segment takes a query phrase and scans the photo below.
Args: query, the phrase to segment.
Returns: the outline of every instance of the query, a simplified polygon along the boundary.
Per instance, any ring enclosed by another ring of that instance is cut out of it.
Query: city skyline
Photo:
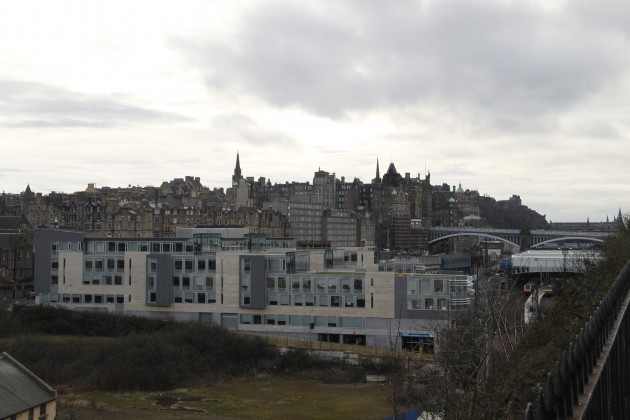
[[[404,1],[384,6],[379,2],[318,2],[264,1],[113,2],[94,4],[76,1],[11,3],[4,5],[0,20],[0,133],[3,147],[0,186],[5,193],[22,193],[28,183],[36,193],[83,191],[90,182],[99,187],[148,186],[189,175],[199,176],[206,187],[229,187],[238,151],[244,176],[264,177],[275,183],[310,181],[318,169],[367,183],[375,176],[377,158],[382,175],[393,162],[399,173],[424,176],[430,171],[432,185],[455,184],[501,200],[520,194],[524,204],[553,221],[604,221],[630,209],[629,127],[630,31],[624,21],[630,6],[619,2],[460,2]]]

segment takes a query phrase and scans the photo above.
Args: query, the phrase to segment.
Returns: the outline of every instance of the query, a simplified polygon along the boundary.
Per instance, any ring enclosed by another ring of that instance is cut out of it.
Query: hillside
[[[485,219],[490,226],[501,229],[543,229],[548,228],[548,223],[545,216],[540,214],[524,205],[523,205],[519,196],[513,195],[510,199],[498,201],[491,197],[484,196],[479,199],[480,216]]]

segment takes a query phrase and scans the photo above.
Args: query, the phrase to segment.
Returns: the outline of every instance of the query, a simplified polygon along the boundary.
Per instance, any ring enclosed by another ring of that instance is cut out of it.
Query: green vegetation
[[[63,384],[85,390],[163,390],[200,384],[209,384],[218,378],[243,374],[253,369],[259,360],[275,360],[277,353],[276,348],[259,337],[233,334],[217,326],[199,323],[162,321],[92,312],[79,312],[47,306],[21,306],[10,312],[4,312],[0,321],[0,349],[7,351],[43,379],[51,384]]]
[[[522,418],[527,402],[536,402],[538,390],[546,386],[547,374],[555,370],[556,363],[560,358],[597,308],[613,282],[619,275],[630,258],[630,222],[627,215],[617,233],[607,239],[600,250],[603,258],[598,264],[586,264],[587,271],[570,279],[561,298],[553,309],[543,319],[532,323],[509,362],[496,366],[487,384],[486,394],[493,397],[486,400],[488,412],[496,413],[496,418]]]

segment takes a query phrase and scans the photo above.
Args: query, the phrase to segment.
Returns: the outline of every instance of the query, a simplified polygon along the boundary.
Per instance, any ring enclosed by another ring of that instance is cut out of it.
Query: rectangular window
[[[341,283],[341,292],[344,293],[351,293],[352,291],[352,284],[351,279],[347,278],[342,278]]]
[[[430,310],[436,309],[435,308],[434,298],[425,298],[425,309]]]
[[[118,275],[115,275],[114,278],[114,284],[117,285],[122,285],[122,276]]]
[[[442,294],[444,290],[443,284],[443,280],[434,280],[434,294]]]
[[[408,302],[408,309],[411,309],[416,310],[420,309],[419,299],[409,299]]]
[[[363,297],[359,298],[357,298],[356,301],[357,307],[364,308],[365,306],[365,298]]]
[[[269,305],[278,305],[278,295],[275,293],[270,293],[269,296]]]
[[[113,259],[107,259],[107,270],[109,271],[113,271],[115,268],[115,260]]]
[[[205,277],[206,281],[206,289],[214,290],[214,278],[211,276],[207,276]]]
[[[117,270],[120,271],[124,271],[124,259],[117,259]]]
[[[316,283],[317,285],[317,292],[320,293],[325,293],[327,288],[327,283],[325,279],[318,279]]]
[[[267,277],[267,289],[270,290],[275,290],[275,278],[273,277]]]
[[[294,306],[302,306],[303,304],[303,296],[298,294],[293,296],[294,302]]]
[[[410,295],[416,295],[417,293],[417,283],[416,279],[410,278],[408,278],[407,283],[407,294]]]
[[[340,296],[336,295],[332,295],[331,297],[330,295],[330,306],[333,307],[339,307],[340,305]]]
[[[93,260],[89,259],[85,260],[85,271],[89,271],[90,273],[93,269]]]
[[[299,292],[300,290],[300,283],[299,279],[293,279],[292,282],[292,291],[295,292]]]
[[[190,277],[183,277],[182,280],[182,288],[185,290],[190,290],[191,285],[190,282]]]
[[[355,293],[362,293],[363,291],[363,279],[355,279],[354,282],[354,289]]]
[[[336,293],[337,291],[337,279],[328,279],[328,293]]]
[[[447,299],[443,298],[439,298],[438,300],[437,298],[437,309],[440,310],[447,310],[448,308],[448,306]]]
[[[201,259],[197,260],[197,270],[200,271],[205,271],[206,269],[206,260],[204,259]]]
[[[310,279],[303,279],[302,282],[302,291],[305,292],[312,292],[312,283]]]
[[[432,294],[431,287],[431,279],[426,278],[422,278],[421,281],[421,295],[427,296]]]
[[[174,267],[175,271],[182,271],[183,269],[183,261],[181,259],[177,259],[176,258]]]
[[[189,273],[192,272],[193,272],[193,260],[191,259],[186,259],[185,262],[185,271]]]
[[[290,305],[290,295],[286,295],[286,294],[284,295],[280,295],[280,304],[286,306]]]
[[[278,277],[277,283],[278,291],[286,291],[287,287],[287,283],[286,277]]]
[[[206,294],[204,293],[197,293],[197,303],[206,303]]]

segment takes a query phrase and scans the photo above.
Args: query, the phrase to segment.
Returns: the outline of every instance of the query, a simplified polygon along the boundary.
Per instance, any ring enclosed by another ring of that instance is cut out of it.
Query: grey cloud
[[[177,123],[190,119],[180,115],[160,111],[129,104],[130,100],[112,95],[92,95],[68,90],[60,87],[29,81],[0,80],[0,111],[4,116],[3,125],[13,127],[28,127],[32,128],[51,127],[110,127],[141,122],[154,122]]]
[[[218,130],[225,132],[229,135],[236,136],[235,140],[239,140],[251,145],[260,146],[299,147],[299,143],[294,139],[282,132],[265,128],[260,126],[251,118],[243,114],[233,113],[231,114],[221,114],[215,117],[212,121],[212,127]]]
[[[285,107],[300,107],[310,112],[333,118],[342,118],[352,112],[385,108],[424,107],[440,106],[461,117],[485,124],[484,130],[544,131],[555,129],[556,116],[578,105],[603,86],[621,75],[624,63],[619,57],[620,48],[627,53],[628,45],[610,44],[607,32],[592,30],[584,20],[567,18],[562,14],[545,12],[526,2],[464,2],[448,0],[439,2],[403,1],[385,4],[381,2],[347,2],[330,4],[330,10],[309,9],[302,3],[298,6],[291,2],[266,2],[243,19],[236,40],[227,46],[210,40],[203,41],[176,39],[171,43],[204,72],[210,90],[241,91],[258,96],[274,106]]]

